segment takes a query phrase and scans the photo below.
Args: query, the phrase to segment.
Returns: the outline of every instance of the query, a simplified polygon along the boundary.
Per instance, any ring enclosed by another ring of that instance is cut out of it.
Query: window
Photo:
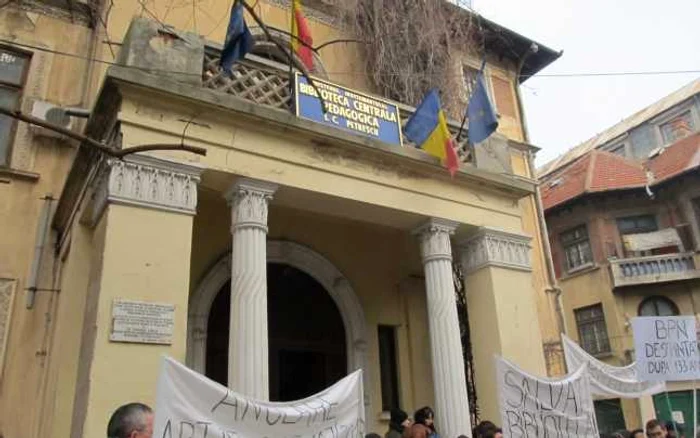
[[[575,309],[575,315],[581,347],[590,354],[595,355],[610,353],[610,346],[602,305],[597,303],[596,305]]]
[[[471,96],[472,93],[475,88],[478,74],[478,69],[465,65],[463,68],[463,79],[467,97]]]
[[[463,78],[466,95],[467,99],[471,96],[476,86],[479,70],[467,65],[463,65]],[[496,110],[495,102],[493,97],[491,88],[486,74],[484,74],[484,85],[489,99],[494,106],[494,110]]]
[[[566,266],[568,271],[574,270],[580,267],[592,264],[593,260],[591,248],[585,224],[575,228],[562,233],[560,237],[566,258]]]
[[[694,213],[695,221],[698,227],[698,230],[700,230],[700,197],[696,198],[694,198],[691,202],[693,207]]]
[[[396,351],[396,329],[394,326],[378,325],[379,349],[380,369],[381,381],[382,411],[390,411],[392,408],[400,408],[398,380],[398,365]]]
[[[692,134],[695,131],[692,116],[690,111],[687,111],[660,125],[661,132],[664,144],[668,145],[673,143]]]
[[[618,155],[623,157],[626,156],[625,143],[614,146],[608,151],[613,154]]]
[[[640,316],[675,316],[679,314],[679,311],[674,302],[667,298],[660,296],[652,296],[642,301],[639,307],[638,314]]]
[[[628,234],[633,234],[653,232],[658,230],[656,219],[654,215],[641,215],[637,216],[630,216],[617,219],[617,224],[619,232],[623,235]]]
[[[0,106],[12,109],[17,109],[26,77],[27,69],[29,62],[29,56],[26,54],[10,50],[4,47],[0,47]],[[16,120],[10,117],[4,116],[0,116],[0,166],[5,166],[9,165],[10,150],[16,124]]]

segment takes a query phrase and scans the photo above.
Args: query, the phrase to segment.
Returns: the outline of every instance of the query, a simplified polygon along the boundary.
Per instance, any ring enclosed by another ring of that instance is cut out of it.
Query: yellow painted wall
[[[46,385],[46,393],[43,403],[45,407],[39,426],[39,436],[70,436],[73,411],[73,404],[65,401],[73,401],[78,377],[78,361],[80,354],[81,338],[78,334],[83,331],[83,318],[90,271],[92,264],[92,230],[77,221],[73,226],[69,248],[60,260],[62,275],[60,286],[62,295],[55,316],[55,322],[48,363],[48,381]]]
[[[102,264],[93,269],[88,301],[94,312],[86,312],[85,327],[92,331],[83,335],[80,359],[84,366],[79,374],[79,385],[85,385],[86,390],[77,396],[71,436],[103,436],[110,414],[121,404],[132,401],[142,401],[152,405],[155,398],[155,391],[161,355],[166,354],[182,362],[185,358],[187,313],[192,220],[192,216],[129,206],[109,205],[95,233],[104,240],[93,242],[93,249],[102,250],[102,259],[94,262]],[[174,304],[175,309],[172,345],[152,345],[109,342],[112,318],[112,302],[118,299]]]
[[[544,361],[538,316],[536,312],[535,291],[532,287],[530,279],[531,273],[496,267],[483,267],[465,276],[465,285],[472,338],[478,401],[482,419],[500,419],[500,414],[496,382],[495,355],[499,355],[515,363],[526,371],[538,375],[544,375],[546,367]]]

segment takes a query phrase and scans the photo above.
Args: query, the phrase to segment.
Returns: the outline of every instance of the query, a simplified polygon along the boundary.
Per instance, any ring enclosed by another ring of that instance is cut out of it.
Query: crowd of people
[[[414,414],[413,419],[409,418],[408,414],[402,410],[398,409],[393,409],[390,413],[390,419],[388,431],[384,435],[385,438],[441,438],[434,422],[434,413],[432,409],[426,406],[418,410]],[[503,438],[502,430],[490,421],[483,421],[474,428],[472,438]],[[371,433],[364,438],[381,438],[379,434]],[[466,438],[466,435],[461,435],[456,438]]]
[[[610,434],[601,434],[601,438],[692,438],[692,431],[690,435],[686,435],[685,429],[681,424],[670,421],[665,423],[653,418],[646,423],[645,429],[636,429],[631,431],[623,430]],[[700,434],[695,438],[700,438]]]
[[[152,438],[154,413],[150,407],[141,403],[128,403],[118,408],[112,415],[107,426],[107,438]],[[434,421],[434,411],[429,407],[423,407],[415,412],[412,420],[404,411],[397,409],[391,410],[389,427],[383,438],[441,438]],[[638,429],[630,431],[623,430],[610,434],[601,434],[601,438],[692,438],[691,434],[687,436],[682,425],[672,422],[663,423],[653,418],[647,422],[644,429]],[[472,438],[503,438],[502,430],[491,421],[481,421],[472,432]],[[365,438],[382,438],[377,433],[369,433]],[[467,438],[464,434],[456,438]]]

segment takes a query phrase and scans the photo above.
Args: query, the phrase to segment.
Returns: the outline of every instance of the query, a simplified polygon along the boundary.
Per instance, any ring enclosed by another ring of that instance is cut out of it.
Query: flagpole
[[[290,4],[290,36],[289,53],[290,57],[289,68],[290,91],[290,95],[294,95],[295,90],[295,86],[293,74],[293,63],[290,59],[294,57],[294,20],[295,22],[294,0],[292,0]]]
[[[693,422],[693,438],[697,438],[697,421],[698,423],[697,414],[697,384],[698,380],[696,378],[693,382],[693,404],[692,402],[693,410],[692,414]]]
[[[669,410],[670,420],[672,422],[673,428],[677,435],[678,433],[675,420],[673,418],[673,412],[669,394],[667,389],[665,392],[668,410]]]

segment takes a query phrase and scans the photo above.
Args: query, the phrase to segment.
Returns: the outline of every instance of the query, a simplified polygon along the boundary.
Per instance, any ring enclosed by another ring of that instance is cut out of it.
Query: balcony
[[[700,272],[697,268],[693,253],[678,253],[672,254],[621,259],[609,259],[614,287],[660,283],[700,278]]]
[[[279,63],[259,56],[248,54],[245,60],[235,63],[232,67],[232,77],[226,76],[219,68],[220,50],[207,45],[205,52],[203,70],[202,85],[207,88],[230,94],[257,104],[287,111],[293,111],[293,103],[288,66]],[[463,163],[476,164],[471,150],[467,142],[466,127],[457,143],[458,155]],[[402,127],[416,109],[397,102],[399,108]],[[486,141],[491,142],[490,147],[501,146],[507,151],[509,146],[508,141],[501,136],[495,135]],[[448,120],[448,126],[455,139],[460,127],[458,122]],[[415,146],[404,138],[404,146]]]

